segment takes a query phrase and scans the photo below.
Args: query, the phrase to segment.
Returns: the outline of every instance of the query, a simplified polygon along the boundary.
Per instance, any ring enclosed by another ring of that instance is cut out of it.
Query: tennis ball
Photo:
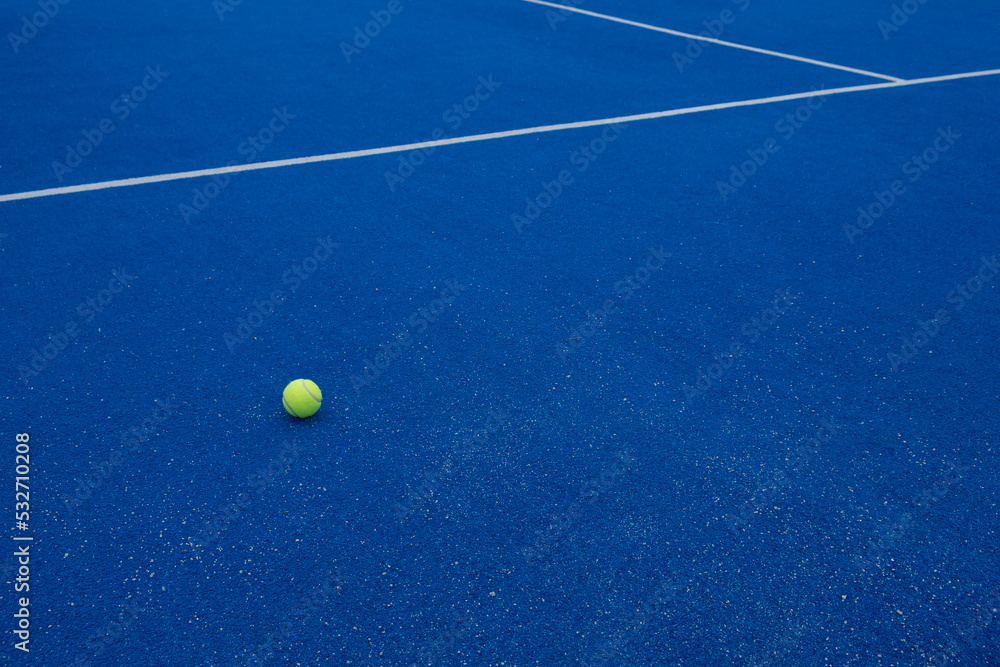
[[[283,391],[283,405],[290,415],[300,418],[306,418],[315,414],[321,406],[322,394],[318,386],[310,380],[304,379],[296,379],[288,384]]]

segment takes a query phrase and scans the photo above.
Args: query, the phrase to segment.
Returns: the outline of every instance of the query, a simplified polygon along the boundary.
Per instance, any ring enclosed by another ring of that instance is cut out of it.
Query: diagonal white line
[[[893,82],[877,83],[831,89],[823,89],[791,94],[609,118],[526,128],[385,147],[248,164],[102,182],[0,195],[0,202],[10,201],[155,183],[231,173],[242,172],[348,159],[450,145],[621,123],[654,119],[748,106],[754,106],[814,97],[917,85],[1000,74],[1000,69],[996,69]]]
[[[707,42],[768,55],[859,74],[891,81],[903,81],[899,78],[859,69],[774,51],[725,41],[709,37],[682,32],[611,16],[542,0],[525,0],[523,1],[599,18],[628,25],[700,41]]]

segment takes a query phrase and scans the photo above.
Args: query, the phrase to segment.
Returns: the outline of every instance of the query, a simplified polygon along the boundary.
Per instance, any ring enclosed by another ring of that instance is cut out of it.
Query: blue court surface
[[[801,3],[784,0],[578,0],[565,6],[530,0],[346,0],[338,2],[13,0],[2,4],[0,194],[0,393],[8,533],[2,553],[2,664],[54,667],[433,666],[1000,666],[1000,422],[1000,195],[1000,5],[985,0]],[[282,388],[297,378],[311,378],[324,392],[318,414],[299,420],[282,408]]]

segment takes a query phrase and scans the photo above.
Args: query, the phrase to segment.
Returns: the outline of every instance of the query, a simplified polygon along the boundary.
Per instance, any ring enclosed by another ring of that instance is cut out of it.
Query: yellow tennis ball
[[[304,379],[296,379],[288,384],[283,391],[283,405],[290,415],[300,418],[307,418],[315,414],[321,406],[322,394],[318,386],[310,380]]]

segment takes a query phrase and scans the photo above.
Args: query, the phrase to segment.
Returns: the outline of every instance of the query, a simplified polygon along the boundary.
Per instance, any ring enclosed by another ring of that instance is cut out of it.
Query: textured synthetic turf
[[[31,517],[31,582],[31,653],[14,649],[16,549],[4,550],[4,655],[12,665],[857,665],[998,664],[997,355],[998,78],[986,77],[772,104],[387,155],[0,203],[1,438],[31,433]],[[698,53],[685,39],[520,2],[407,2],[302,3],[292,9],[246,0],[222,16],[208,0],[152,7],[67,3],[26,43],[3,54],[2,193],[336,152],[871,83],[874,78],[711,44]],[[977,2],[924,4],[885,40],[878,24],[893,7],[857,2],[831,10],[763,0],[715,5],[587,1],[581,8],[693,33],[731,10],[722,39],[906,78],[997,68],[996,9]],[[303,376],[322,387],[323,408],[307,421],[286,415],[280,391]],[[106,118],[115,129],[60,180],[52,166]],[[359,53],[343,51],[374,12],[392,18]],[[0,17],[5,33],[38,7],[23,2]]]

